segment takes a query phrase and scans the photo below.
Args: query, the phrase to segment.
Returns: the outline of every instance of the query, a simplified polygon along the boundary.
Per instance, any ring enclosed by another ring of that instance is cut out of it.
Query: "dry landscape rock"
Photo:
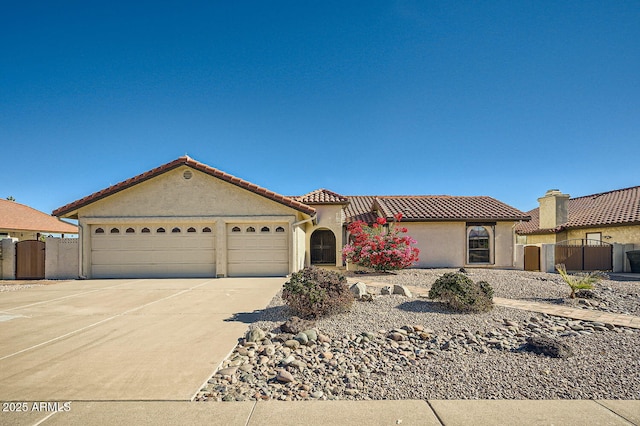
[[[289,317],[289,311],[278,294],[253,326],[266,330],[262,341],[248,342],[242,337],[233,353],[224,363],[223,368],[239,367],[233,375],[214,375],[196,397],[202,401],[344,399],[352,400],[391,399],[640,399],[640,342],[638,330],[596,322],[580,321],[500,307],[483,314],[457,314],[428,299],[391,294],[382,296],[379,289],[372,301],[355,303],[350,312],[315,320],[315,340],[285,333],[279,328]],[[485,280],[493,286],[496,296],[566,304],[587,309],[599,309],[622,313],[640,313],[639,282],[604,281],[592,291],[601,304],[590,306],[567,300],[568,287],[554,274],[513,271],[468,269],[467,273],[474,281]],[[404,285],[428,288],[443,273],[456,270],[405,270],[396,274],[356,277],[386,283],[391,287]],[[574,355],[567,358],[556,358],[527,351],[527,340],[536,342],[540,338],[554,339]]]

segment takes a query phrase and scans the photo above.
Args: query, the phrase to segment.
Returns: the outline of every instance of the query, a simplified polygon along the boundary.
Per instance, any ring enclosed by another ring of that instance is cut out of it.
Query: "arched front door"
[[[335,265],[336,261],[336,238],[332,231],[328,230],[315,230],[311,236],[311,264],[331,264]]]

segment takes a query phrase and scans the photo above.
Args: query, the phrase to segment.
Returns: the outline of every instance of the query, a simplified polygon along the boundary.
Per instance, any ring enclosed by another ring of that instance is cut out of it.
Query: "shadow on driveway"
[[[235,313],[228,318],[224,319],[225,322],[239,322],[247,324],[251,324],[260,321],[264,321],[285,322],[289,317],[289,310],[287,306],[282,305],[282,306],[269,307],[264,309],[256,310],[249,312],[243,312]]]

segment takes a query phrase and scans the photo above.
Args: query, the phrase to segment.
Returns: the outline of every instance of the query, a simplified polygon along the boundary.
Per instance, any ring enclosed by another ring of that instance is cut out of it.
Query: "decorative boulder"
[[[293,316],[288,320],[280,326],[281,331],[285,333],[289,333],[295,335],[305,330],[311,329],[315,326],[315,322],[302,319],[296,316]]]
[[[572,349],[566,344],[556,339],[543,336],[531,336],[526,339],[527,343],[523,347],[524,350],[552,357],[565,359],[573,355]]]
[[[394,285],[393,290],[393,294],[397,294],[400,295],[407,297],[412,297],[412,294],[409,289],[402,285]]]
[[[259,342],[266,337],[266,336],[265,332],[261,329],[260,328],[253,327],[246,333],[245,338],[246,342]]]
[[[365,284],[361,282],[357,282],[350,287],[350,290],[354,297],[358,300],[362,299],[367,293],[367,288]]]

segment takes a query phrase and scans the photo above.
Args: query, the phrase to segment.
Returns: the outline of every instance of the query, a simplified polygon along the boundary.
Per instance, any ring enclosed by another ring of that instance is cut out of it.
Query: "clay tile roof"
[[[311,205],[316,204],[348,204],[350,200],[346,197],[326,189],[318,189],[302,196],[295,197],[295,199],[305,204]]]
[[[399,212],[403,214],[403,221],[427,221],[450,220],[480,221],[509,220],[528,220],[528,216],[524,213],[493,198],[486,196],[390,196],[376,197],[375,204],[387,219],[392,219],[394,214]]]
[[[226,173],[195,160],[187,156],[183,156],[173,161],[126,180],[61,207],[53,211],[53,216],[62,216],[101,199],[150,179],[171,170],[181,166],[188,166],[195,169],[252,192],[307,214],[314,215],[316,211],[313,207],[304,204],[290,197],[286,197],[234,176]]]
[[[348,198],[350,202],[344,209],[347,223],[358,221],[362,221],[368,223],[373,223],[376,219],[378,217],[376,213],[372,211],[373,203],[376,197],[374,196],[349,196]]]
[[[0,229],[55,233],[68,234],[77,234],[78,230],[77,226],[68,223],[25,205],[16,202],[5,200],[0,200]]]
[[[565,229],[612,225],[640,224],[640,186],[636,186],[617,190],[569,199],[567,207],[568,221],[553,229],[539,229],[539,208],[534,209],[527,213],[531,216],[531,221],[527,223],[521,223],[516,226],[516,233],[524,234],[556,233]]]
[[[371,224],[380,215],[392,221],[394,215],[400,212],[403,216],[403,221],[448,221],[452,220],[467,221],[529,220],[528,215],[491,197],[482,196],[349,196],[350,205],[345,208],[347,222],[361,220]]]

